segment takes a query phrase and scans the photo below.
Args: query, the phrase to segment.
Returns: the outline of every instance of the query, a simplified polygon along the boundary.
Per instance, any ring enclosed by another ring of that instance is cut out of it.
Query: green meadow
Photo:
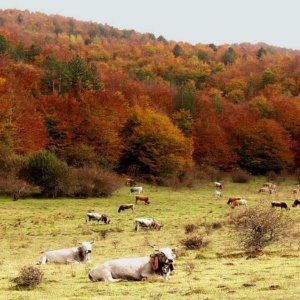
[[[248,259],[244,252],[239,246],[227,223],[228,217],[232,210],[226,203],[229,196],[240,196],[246,198],[250,207],[259,204],[270,205],[271,201],[286,201],[290,206],[293,202],[292,190],[296,182],[286,180],[279,185],[278,192],[272,195],[262,195],[257,192],[265,178],[257,178],[247,184],[237,184],[225,181],[221,200],[214,197],[214,188],[212,183],[204,183],[194,188],[173,189],[144,185],[144,194],[150,197],[151,205],[138,204],[134,213],[128,210],[121,213],[117,212],[119,204],[134,203],[134,195],[129,195],[129,187],[123,187],[110,198],[104,199],[27,199],[16,201],[2,197],[0,201],[0,299],[170,299],[299,299],[300,291],[299,279],[300,269],[299,251],[300,243],[300,208],[295,208],[282,212],[290,215],[295,221],[291,238],[283,243],[267,247],[262,255],[254,259]],[[88,278],[87,274],[90,269],[108,259],[150,255],[153,250],[150,245],[158,247],[176,247],[175,269],[169,281],[154,279],[137,282],[103,283],[92,283]],[[80,241],[95,241],[90,263],[74,265],[44,265],[40,267],[44,275],[42,283],[33,290],[17,290],[10,280],[17,276],[21,267],[31,265],[36,265],[42,252],[48,250],[73,247]],[[195,223],[201,225],[197,231],[208,242],[207,246],[199,250],[186,250],[179,242],[187,236],[183,225]],[[152,217],[165,225],[161,231],[134,230],[134,219],[138,217]],[[108,214],[112,221],[110,225],[95,222],[85,223],[85,214],[91,209]],[[241,210],[246,208],[239,207],[235,209]],[[218,224],[214,230],[213,224]]]

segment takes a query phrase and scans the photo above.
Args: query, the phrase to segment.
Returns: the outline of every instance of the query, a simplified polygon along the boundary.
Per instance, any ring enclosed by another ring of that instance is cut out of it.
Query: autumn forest
[[[112,169],[118,173],[139,174],[150,180],[183,173],[192,167],[211,166],[227,172],[238,167],[253,174],[265,174],[271,171],[294,170],[300,167],[300,51],[278,48],[263,44],[238,44],[217,46],[213,44],[191,44],[166,40],[162,35],[157,37],[152,34],[141,34],[132,30],[119,30],[110,26],[53,15],[14,10],[0,10],[0,152],[27,158],[47,150],[68,165],[76,168],[85,166],[85,162],[93,161],[103,168]]]

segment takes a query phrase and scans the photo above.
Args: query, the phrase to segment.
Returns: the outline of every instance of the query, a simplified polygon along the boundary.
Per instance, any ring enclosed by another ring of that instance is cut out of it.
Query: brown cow
[[[118,210],[118,214],[119,213],[123,211],[128,209],[132,209],[133,213],[134,211],[134,204],[124,204],[120,205],[120,206]]]
[[[295,200],[292,206],[293,207],[295,207],[300,206],[300,200]]]
[[[239,197],[229,197],[228,202],[227,200],[227,205],[231,205],[234,201],[242,199]]]
[[[142,201],[146,204],[144,205],[149,205],[150,203],[149,197],[147,196],[137,195],[135,199],[136,199],[136,205],[138,201]]]
[[[131,179],[132,178],[127,178],[126,181],[126,185],[132,187],[134,187],[136,184],[135,180]]]

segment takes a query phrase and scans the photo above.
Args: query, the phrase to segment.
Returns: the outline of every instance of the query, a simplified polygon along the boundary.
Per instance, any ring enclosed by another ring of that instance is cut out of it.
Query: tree
[[[263,89],[266,85],[275,83],[275,74],[271,69],[267,68],[263,73],[261,79],[261,85]]]
[[[237,56],[235,50],[231,47],[229,47],[225,52],[222,58],[222,62],[226,65],[229,65],[234,63],[235,61]]]
[[[196,91],[194,87],[188,84],[187,84],[180,86],[178,93],[175,98],[177,111],[178,110],[183,109],[190,111],[193,111],[196,99]]]
[[[258,50],[256,55],[258,59],[260,59],[264,56],[267,55],[267,51],[262,47],[261,46],[259,50]]]
[[[174,55],[176,58],[182,55],[183,53],[183,51],[181,47],[177,44],[176,44],[173,49],[172,51]]]
[[[200,49],[197,54],[199,60],[200,60],[207,63],[210,61],[210,58],[208,54],[204,50]]]
[[[269,171],[277,172],[287,167],[292,161],[293,156],[290,149],[291,144],[288,135],[285,131],[276,121],[267,119],[261,119],[256,122],[256,124],[252,124],[247,129],[240,133],[239,147],[237,148],[237,152],[240,158],[239,163],[241,167],[246,169],[254,174],[264,174]]]
[[[189,110],[181,109],[180,110],[173,113],[172,118],[173,121],[175,125],[179,128],[186,137],[191,137],[193,128],[193,122],[194,124],[193,118]]]
[[[171,174],[176,175],[192,165],[192,140],[183,136],[180,130],[170,121],[168,117],[150,109],[143,109],[136,106],[134,112],[128,120],[123,129],[122,134],[124,141],[124,150],[120,162],[120,166],[121,170],[125,171],[133,165],[137,166],[141,174],[148,178],[151,177],[163,179],[162,178]]]

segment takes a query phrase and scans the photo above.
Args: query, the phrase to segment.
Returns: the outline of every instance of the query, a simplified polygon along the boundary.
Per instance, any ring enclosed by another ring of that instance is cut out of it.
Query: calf
[[[300,200],[295,200],[292,206],[293,207],[295,207],[300,206]]]
[[[134,204],[124,204],[120,205],[120,206],[118,210],[118,214],[119,213],[125,210],[130,209],[134,212]]]
[[[143,192],[143,188],[141,187],[133,187],[131,188],[130,189],[130,195],[134,193],[142,194],[141,193]]]
[[[139,218],[135,219],[135,231],[138,231],[140,227],[146,228],[149,229],[153,229],[160,230],[163,226],[164,225],[160,224],[157,222],[152,218]]]
[[[284,202],[271,202],[271,206],[272,208],[276,207],[280,207],[282,209],[283,208],[288,209],[288,205]]]
[[[149,205],[150,203],[149,197],[147,196],[137,196],[135,197],[136,203],[136,205],[138,201],[140,201],[144,202],[145,205]]]
[[[91,221],[98,221],[98,224],[100,220],[101,221],[105,223],[106,224],[110,224],[111,222],[111,221],[107,215],[105,214],[92,212],[88,212],[86,216],[86,222]]]

